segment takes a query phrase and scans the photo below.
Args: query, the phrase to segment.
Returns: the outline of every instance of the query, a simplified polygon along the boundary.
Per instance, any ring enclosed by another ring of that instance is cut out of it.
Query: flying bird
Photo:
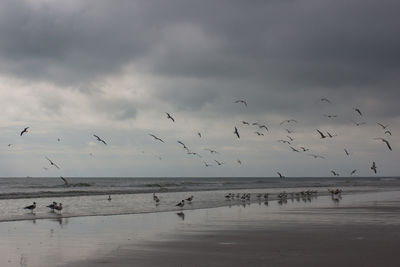
[[[324,135],[320,130],[316,129],[319,134],[320,134],[322,140],[323,139],[327,137],[327,136]]]
[[[207,163],[207,162],[204,161],[205,168],[206,167],[211,167],[212,165]]]
[[[362,113],[359,108],[354,108],[355,111],[361,116],[362,116]]]
[[[295,132],[293,130],[285,129],[288,134],[291,134]]]
[[[287,138],[292,142],[294,139],[290,136],[287,135]]]
[[[344,150],[346,154],[346,155],[350,155],[347,149],[344,149]]]
[[[151,136],[156,140],[157,140],[164,143],[164,141],[153,134],[148,134]]]
[[[28,132],[28,129],[31,127],[27,127],[25,128],[20,132],[20,136],[24,135],[23,134]]]
[[[377,173],[377,169],[376,164],[377,163],[373,162],[371,167],[369,168],[374,171],[375,175]]]
[[[266,125],[261,125],[257,126],[261,129],[263,128],[267,131],[269,131]]]
[[[338,135],[336,134],[330,134],[328,131],[327,133],[329,137],[329,138],[333,138],[334,137]]]
[[[233,103],[243,103],[247,108],[247,102],[244,100],[237,100]]]
[[[308,151],[309,149],[304,147],[300,147],[303,151],[304,152]]]
[[[210,152],[211,154],[215,154],[213,153],[217,154],[219,153],[215,150],[207,148],[203,149],[206,150]]]
[[[285,176],[284,176],[279,172],[276,173],[279,175],[279,178],[285,178]]]
[[[49,161],[50,164],[54,166],[58,169],[60,169],[58,165],[56,164],[46,156],[45,158]]]
[[[291,146],[289,146],[292,150],[294,152],[300,152],[300,151]]]
[[[188,147],[182,142],[181,141],[177,141],[177,143],[181,144],[185,150],[186,149],[188,151],[189,151]]]
[[[240,138],[240,137],[237,127],[233,128],[235,129],[234,131],[234,135],[235,133],[238,138]]]
[[[241,165],[242,164],[241,160],[238,159],[237,161],[239,165],[240,164]]]
[[[249,122],[243,121],[242,120],[242,124],[247,125],[249,125]]]
[[[388,130],[384,132],[386,133],[385,134],[393,135],[392,134],[389,130]]]
[[[171,119],[174,123],[175,121],[175,119],[167,112],[165,112],[167,116],[167,119]]]
[[[218,164],[216,165],[220,166],[224,164],[226,163],[222,162],[221,162],[217,160],[213,160]]]
[[[359,122],[359,123],[352,121],[356,126],[359,126],[367,124],[365,123],[367,122]]]
[[[60,176],[60,177],[64,182],[67,187],[69,184],[68,182],[64,177]]]
[[[285,123],[289,123],[293,122],[297,123],[297,120],[291,119],[287,119],[289,120],[285,120],[280,123],[280,125],[283,125]]]
[[[325,157],[315,154],[307,154],[310,156],[314,157],[316,160],[318,158],[325,159]]]
[[[335,118],[339,115],[324,114],[324,117],[327,117],[331,119],[334,118]]]
[[[331,104],[331,101],[329,99],[325,98],[321,98],[320,101],[322,102],[326,102]]]
[[[351,175],[354,175],[357,171],[357,169],[354,169],[351,173]]]
[[[380,124],[382,123],[376,123],[379,125],[384,129],[382,130],[386,130],[386,128],[391,124],[386,125]]]
[[[254,133],[257,134],[259,136],[264,136],[264,134],[257,131]]]
[[[285,140],[278,140],[278,142],[285,143],[290,145],[291,143],[289,141]]]
[[[391,150],[392,152],[392,149],[389,143],[386,139],[382,138],[374,138],[374,140],[380,140],[385,143],[386,143],[386,144],[390,151]]]
[[[333,170],[331,170],[331,173],[335,176],[339,176],[339,174]]]
[[[94,134],[93,135],[95,138],[96,136],[97,141],[101,142],[105,145],[107,145],[107,143],[102,139],[98,136]]]

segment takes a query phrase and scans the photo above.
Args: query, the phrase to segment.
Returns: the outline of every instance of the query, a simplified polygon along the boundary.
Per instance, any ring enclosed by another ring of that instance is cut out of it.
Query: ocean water
[[[399,190],[400,186],[400,177],[336,178],[256,178],[250,177],[232,178],[121,178],[67,178],[68,186],[59,178],[0,178],[0,221],[23,220],[32,220],[44,218],[60,219],[66,217],[123,214],[144,213],[181,210],[176,204],[183,199],[194,196],[192,203],[186,203],[183,209],[191,209],[208,208],[232,205],[248,205],[252,203],[262,201],[255,196],[261,193],[269,193],[271,200],[277,199],[277,195],[281,192],[299,192],[305,190],[317,190],[320,195],[326,195],[329,188],[343,188],[344,194],[355,192]],[[229,201],[224,198],[227,193],[251,193],[250,201],[245,202],[238,200]],[[54,201],[63,203],[63,209],[61,213],[51,211],[47,206]],[[33,213],[22,208],[33,203],[34,200],[38,205]],[[160,203],[156,204],[152,196],[155,192],[160,199]],[[107,199],[111,195],[111,202]]]

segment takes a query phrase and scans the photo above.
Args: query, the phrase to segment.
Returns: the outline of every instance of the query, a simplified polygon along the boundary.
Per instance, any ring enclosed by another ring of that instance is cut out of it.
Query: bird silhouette
[[[285,178],[285,176],[284,176],[279,172],[276,173],[279,175],[279,178]]]
[[[325,98],[321,98],[320,101],[322,102],[326,102],[331,104],[331,101],[329,99]]]
[[[237,100],[233,103],[243,103],[247,108],[247,102],[244,100]]]
[[[280,123],[280,125],[283,125],[285,123],[289,123],[293,122],[297,123],[297,120],[291,119],[287,119],[289,120],[285,120]]]
[[[238,158],[237,163],[241,165],[242,164],[241,159],[240,161]]]
[[[351,175],[354,175],[357,171],[357,169],[354,169],[351,173]]]
[[[391,124],[386,125],[380,124],[382,123],[376,123],[379,125],[384,129],[382,130],[386,130],[386,128]]]
[[[206,167],[211,167],[212,165],[204,161],[205,168]]]
[[[339,174],[333,170],[331,170],[331,173],[335,176],[339,176]]]
[[[181,141],[177,141],[177,143],[181,144],[185,150],[186,149],[188,151],[189,151],[188,147],[182,142]]]
[[[167,112],[165,112],[167,116],[167,119],[171,119],[174,123],[175,121],[175,119]]]
[[[365,125],[367,123],[365,122],[359,122],[351,121],[357,126]]]
[[[224,164],[226,163],[222,162],[221,162],[217,160],[213,160],[218,164],[216,165],[220,166]]]
[[[45,158],[48,160],[51,165],[57,167],[55,168],[60,169],[58,165],[56,164],[46,156]]]
[[[101,142],[105,145],[107,145],[107,143],[102,139],[98,136],[94,134],[93,135],[97,140],[97,141]]]
[[[374,140],[380,140],[385,143],[386,143],[386,144],[390,151],[391,150],[392,152],[392,149],[389,143],[386,139],[382,138],[374,138]]]
[[[249,125],[249,122],[243,121],[242,120],[242,124],[247,125]]]
[[[362,116],[362,113],[359,108],[354,108],[355,111],[361,116]]]
[[[327,117],[331,119],[334,118],[338,117],[338,115],[324,114],[324,117]]]
[[[62,176],[59,177],[64,181],[64,183],[67,187],[69,184],[67,180]]]
[[[257,131],[254,133],[257,134],[259,136],[264,136],[264,134]]]
[[[324,135],[323,132],[319,131],[321,130],[316,129],[319,134],[320,134],[322,140],[323,139],[327,137],[327,136]]]
[[[234,135],[235,133],[237,137],[240,138],[240,137],[237,127],[235,127],[234,130]]]
[[[304,147],[300,147],[300,150],[301,148],[303,152],[309,151],[309,149]]]
[[[153,134],[148,134],[151,136],[156,140],[160,141],[161,142],[166,143],[160,138],[159,138]]]
[[[31,127],[26,127],[20,132],[20,136],[24,135],[23,134],[28,132],[28,129]]]
[[[373,162],[371,167],[369,168],[374,171],[375,175],[377,173],[377,169],[376,164],[377,163]]]
[[[294,152],[300,152],[300,151],[291,146],[289,146],[292,150]]]
[[[197,133],[200,139],[202,136],[200,132]]]
[[[285,140],[278,140],[278,142],[285,143],[290,145],[291,143],[289,141]]]
[[[267,131],[269,131],[266,125],[260,125],[258,126],[260,129],[264,129],[263,128]]]
[[[344,149],[344,150],[346,154],[346,155],[350,155],[347,149]]]

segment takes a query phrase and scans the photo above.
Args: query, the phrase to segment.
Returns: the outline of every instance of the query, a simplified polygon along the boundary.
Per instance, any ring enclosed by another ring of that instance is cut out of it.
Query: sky
[[[399,1],[345,0],[266,0],[260,1],[210,0],[198,1],[176,0],[85,0],[2,0],[0,8],[0,177],[78,176],[163,177],[253,176],[277,177],[277,171],[288,177],[309,177],[332,176],[332,170],[346,177],[356,168],[355,176],[398,176],[400,120],[399,89],[400,52]],[[331,133],[335,137],[322,139],[316,129]],[[277,141],[293,139],[290,145],[301,152],[295,152],[285,143]],[[177,141],[183,142],[189,150],[200,155],[190,155]],[[383,138],[391,144],[392,151],[381,141],[373,138]],[[378,172],[374,174],[370,168],[375,160]],[[103,139],[107,145],[96,140],[94,133]],[[268,126],[268,131],[262,129],[252,123]],[[61,168],[51,166],[46,156]],[[160,137],[164,143],[154,139],[150,134]],[[280,123],[291,118],[298,122]],[[24,127],[29,127],[28,132],[20,135]],[[236,126],[241,138],[233,134]],[[175,122],[167,118],[166,112],[170,113]],[[389,126],[384,130],[378,123]],[[246,105],[236,100],[246,100]],[[219,151],[212,154],[207,149]]]

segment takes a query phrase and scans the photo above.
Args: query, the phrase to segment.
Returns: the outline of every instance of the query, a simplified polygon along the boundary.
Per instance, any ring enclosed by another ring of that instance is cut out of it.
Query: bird
[[[267,131],[269,131],[266,125],[261,125],[257,126],[261,129],[263,128]]]
[[[290,136],[287,135],[286,137],[292,142],[294,139]]]
[[[319,134],[320,134],[322,140],[323,139],[327,137],[327,136],[323,134],[320,130],[316,129]]]
[[[151,136],[156,140],[157,140],[164,143],[164,141],[153,134],[148,134]]]
[[[9,145],[8,143],[8,147],[11,147],[12,146],[11,142]]]
[[[331,104],[331,101],[329,99],[325,98],[321,98],[320,101],[322,102],[326,102]]]
[[[286,140],[278,140],[278,142],[290,144],[288,145],[292,144],[288,141]]]
[[[185,150],[186,148],[187,152],[189,150],[187,146],[182,142],[178,140],[177,143],[181,144]]]
[[[254,133],[257,134],[259,136],[264,136],[264,134],[257,131]]]
[[[200,132],[197,133],[200,139],[202,136]]]
[[[355,174],[357,171],[357,169],[354,169],[351,173],[351,175]]]
[[[218,164],[216,165],[220,166],[224,164],[226,163],[222,162],[221,162],[217,160],[213,160]]]
[[[351,121],[357,126],[365,125],[367,123],[365,122],[361,122],[357,123],[359,122]]]
[[[373,162],[371,167],[369,168],[374,171],[375,175],[377,173],[377,169],[376,164],[377,163]]]
[[[294,152],[298,152],[300,151],[291,146],[289,146],[292,150]]]
[[[318,158],[325,159],[325,157],[315,154],[307,154],[310,156],[314,157],[316,160]]]
[[[386,143],[386,144],[390,151],[391,150],[392,152],[392,149],[389,143],[386,139],[382,138],[374,138],[374,140],[380,140],[385,143]]]
[[[284,176],[279,172],[276,173],[279,175],[279,178],[285,178],[285,176]]]
[[[107,145],[107,143],[102,139],[98,136],[94,134],[93,135],[95,138],[96,136],[97,141],[101,142],[105,145]]]
[[[331,173],[335,176],[339,176],[339,174],[333,170],[331,170]]]
[[[206,150],[210,152],[211,154],[215,154],[213,153],[217,154],[220,153],[215,150],[207,148],[203,149]]]
[[[58,165],[56,164],[46,156],[45,158],[49,161],[50,164],[54,166],[58,169],[60,169]]]
[[[167,119],[171,119],[174,123],[175,121],[175,119],[167,112],[165,112],[167,116]]]
[[[207,162],[204,161],[205,168],[206,167],[211,167],[212,165],[207,163]]]
[[[304,152],[309,151],[309,149],[304,147],[300,147],[303,151]]]
[[[23,134],[28,132],[28,129],[31,127],[26,127],[20,132],[20,136],[24,135]]]
[[[329,137],[329,138],[333,138],[334,137],[338,135],[336,134],[332,134],[328,132],[327,133]]]
[[[238,138],[240,138],[240,137],[237,127],[233,128],[235,129],[234,131],[234,135],[235,133]]]
[[[379,125],[384,129],[382,130],[386,130],[386,128],[391,124],[386,125],[386,126],[380,123],[376,123]]]
[[[159,197],[154,194],[156,193],[153,193],[153,200],[157,203],[161,202],[160,201]]]
[[[347,149],[344,149],[344,150],[347,156],[348,154],[349,156],[349,153]]]
[[[247,108],[247,102],[244,100],[237,100],[233,103],[243,103]]]
[[[201,158],[203,157],[199,154],[195,152],[189,151],[188,150],[187,154],[197,156],[200,158]]]
[[[353,108],[361,117],[362,115],[362,113],[359,108]]]
[[[336,118],[338,115],[324,114],[324,117],[332,118]]]
[[[253,126],[256,126],[260,124],[257,122],[252,123]]]
[[[241,165],[242,164],[241,159],[240,161],[238,158],[237,163]]]
[[[185,199],[187,202],[192,202],[192,201],[194,197],[192,194],[191,196]]]
[[[386,133],[385,134],[393,135],[392,134],[389,130],[388,130],[384,132]]]
[[[249,125],[249,122],[243,121],[242,120],[242,124],[247,125]]]
[[[107,200],[109,201],[113,200],[112,199],[110,194]]]
[[[33,202],[33,204],[25,207],[23,208],[26,209],[31,210],[33,213],[33,211],[36,207],[36,202]]]
[[[46,207],[50,208],[53,212],[56,206],[57,206],[57,202],[53,202],[53,203],[47,206]]]
[[[60,177],[64,182],[67,187],[69,184],[67,180],[62,176],[60,176]]]
[[[180,200],[182,201],[178,203],[174,206],[177,206],[181,208],[183,208],[185,203],[185,200]]]

